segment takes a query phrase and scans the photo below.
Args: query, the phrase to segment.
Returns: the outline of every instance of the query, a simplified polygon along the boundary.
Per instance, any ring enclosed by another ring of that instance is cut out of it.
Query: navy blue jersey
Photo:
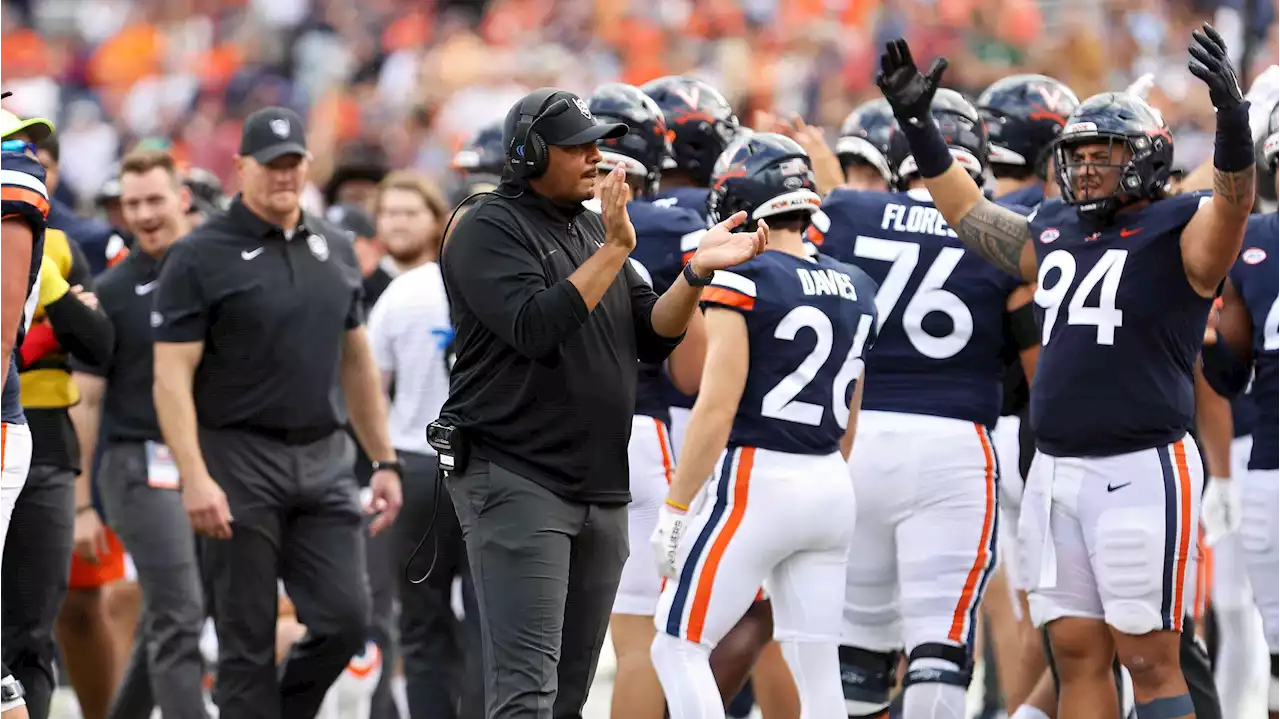
[[[651,203],[660,207],[675,207],[695,211],[703,220],[704,226],[709,227],[707,202],[710,192],[708,188],[688,187],[661,188],[651,199]],[[696,396],[683,394],[667,382],[667,403],[672,407],[690,409],[693,405]],[[696,246],[682,249],[685,261],[692,256]]]
[[[1230,271],[1230,279],[1244,301],[1252,321],[1252,353],[1254,368],[1251,395],[1257,411],[1253,434],[1253,445],[1248,469],[1273,470],[1280,466],[1280,399],[1277,356],[1280,345],[1280,300],[1277,295],[1280,282],[1280,247],[1278,215],[1274,212],[1266,215],[1256,215],[1250,218],[1240,257]]]
[[[49,205],[48,192],[44,183],[45,171],[39,163],[22,152],[2,152],[3,161],[1,165],[3,218],[16,217],[30,225],[33,237],[27,283],[26,301],[17,331],[17,336],[0,405],[0,421],[13,424],[25,424],[25,418],[21,405],[17,350],[21,345],[27,328],[32,318],[38,297],[38,284]]]
[[[660,296],[674,283],[682,271],[687,246],[696,249],[698,239],[706,230],[705,220],[694,210],[643,201],[633,201],[628,204],[628,212],[637,235],[637,244],[631,254],[632,265]],[[635,413],[656,418],[669,425],[669,397],[674,390],[666,376],[662,365],[640,363],[637,381]]]
[[[847,423],[854,382],[862,372],[865,352],[875,342],[875,282],[859,269],[820,255],[807,259],[776,251],[767,251],[730,271],[717,271],[702,296],[704,306],[727,308],[744,314],[749,337],[749,373],[730,436],[729,448],[748,446],[789,453],[823,455],[836,451]]]
[[[1002,206],[1034,208],[1040,205],[1045,199],[1044,184],[1036,183],[1027,187],[1007,193],[999,197],[995,201]]]
[[[1105,227],[1082,220],[1075,209],[1056,198],[1045,201],[1031,219],[1031,232],[1039,266],[1035,311],[1042,330],[1042,346],[1032,389],[1031,419],[1039,450],[1053,456],[1085,457],[1118,455],[1173,443],[1194,426],[1194,371],[1212,299],[1199,296],[1187,280],[1180,247],[1180,233],[1210,194],[1200,191],[1168,198],[1117,216],[1113,223]]]
[[[827,230],[812,229],[809,236],[823,254],[862,268],[880,287],[875,299],[878,319],[878,340],[867,360],[868,381],[863,396],[863,409],[948,417],[993,427],[1000,414],[1005,368],[1005,318],[1008,297],[1022,282],[966,250],[923,189],[896,193],[836,189],[822,205]]]

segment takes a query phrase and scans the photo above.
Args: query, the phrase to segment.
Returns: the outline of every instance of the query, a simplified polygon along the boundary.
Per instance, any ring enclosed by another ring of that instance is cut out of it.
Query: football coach
[[[438,421],[427,429],[448,475],[446,482],[463,530],[480,613],[489,719],[580,717],[595,670],[628,546],[626,503],[630,502],[627,448],[634,409],[637,362],[661,363],[679,342],[712,272],[744,262],[764,250],[768,234],[762,222],[754,232],[732,233],[747,217],[742,212],[709,230],[678,281],[659,298],[627,261],[637,237],[627,214],[628,190],[621,168],[605,177],[600,189],[602,215],[584,210],[583,202],[595,196],[599,140],[625,135],[626,125],[597,123],[579,96],[546,87],[529,94],[508,111],[503,130],[507,164],[503,182],[464,216],[444,248],[443,272],[457,330],[449,396]]]

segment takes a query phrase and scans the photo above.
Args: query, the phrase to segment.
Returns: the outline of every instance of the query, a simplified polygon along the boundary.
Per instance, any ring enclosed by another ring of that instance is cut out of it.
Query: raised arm
[[[1254,149],[1249,122],[1249,103],[1245,102],[1222,37],[1208,24],[1194,32],[1189,70],[1208,86],[1211,100],[1216,110],[1216,129],[1212,176],[1213,192],[1212,200],[1202,205],[1182,232],[1181,245],[1184,269],[1191,286],[1204,296],[1212,296],[1239,254],[1248,218],[1253,206],[1255,191]]]
[[[932,101],[947,63],[945,59],[936,60],[928,75],[920,73],[915,64],[906,41],[900,39],[889,43],[881,59],[881,70],[876,81],[893,109],[901,129],[909,144],[921,175],[937,207],[968,249],[1010,274],[1030,282],[1036,281],[1036,263],[1028,219],[1012,210],[1001,207],[986,199],[979,187],[964,168],[956,164],[931,112]]]

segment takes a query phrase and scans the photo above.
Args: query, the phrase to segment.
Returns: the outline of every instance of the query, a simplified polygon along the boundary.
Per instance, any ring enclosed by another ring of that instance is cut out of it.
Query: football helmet
[[[996,176],[1033,174],[1047,180],[1047,166],[1052,146],[1070,115],[1079,105],[1079,99],[1067,84],[1043,75],[1023,74],[1008,77],[995,82],[982,93],[975,104],[986,125],[989,138],[990,164]]]
[[[197,167],[191,167],[184,173],[184,183],[190,191],[191,197],[191,210],[200,212],[207,216],[227,209],[230,205],[231,198],[226,194],[220,179],[209,170]]]
[[[864,163],[875,168],[889,185],[894,184],[894,174],[887,159],[889,147],[895,121],[889,103],[882,98],[860,104],[844,119],[835,147],[835,151],[843,169],[854,163]]]
[[[956,163],[962,166],[981,186],[988,159],[988,139],[985,126],[976,108],[956,91],[940,87],[931,102],[931,113]],[[905,190],[911,177],[919,171],[906,137],[895,124],[892,131],[888,157],[889,165],[897,180],[897,189]]]
[[[663,169],[677,169],[686,173],[699,186],[709,186],[715,163],[739,131],[740,124],[729,103],[719,91],[703,81],[684,76],[667,76],[652,81],[639,88],[658,104],[665,116],[667,126],[671,133],[672,157]]]
[[[718,223],[740,211],[746,211],[751,221],[796,212],[810,215],[820,209],[821,197],[817,194],[814,174],[807,154],[797,142],[780,134],[743,131],[718,159],[712,175],[712,187],[708,199],[708,212],[711,222]]]
[[[474,182],[471,176],[490,176],[496,178],[502,175],[505,164],[505,149],[503,142],[501,122],[496,122],[481,129],[466,146],[455,154],[451,163],[451,168],[465,176],[467,182]]]
[[[1174,144],[1172,136],[1161,114],[1140,97],[1124,93],[1108,92],[1089,97],[1072,113],[1053,147],[1054,169],[1062,199],[1076,208],[1081,217],[1108,222],[1120,208],[1137,201],[1158,199],[1163,196],[1173,169]],[[1115,189],[1105,197],[1077,197],[1073,180],[1077,174],[1090,169],[1116,169],[1120,173]],[[1084,145],[1107,145],[1125,151],[1118,163],[1110,165],[1073,160],[1072,149]]]
[[[645,195],[652,195],[658,190],[661,171],[665,162],[671,155],[671,147],[664,114],[656,102],[638,88],[624,83],[608,83],[597,88],[587,100],[589,110],[600,122],[626,124],[630,130],[622,137],[602,139],[597,143],[602,157],[598,167],[602,170],[609,170],[621,165],[628,175],[645,178]]]

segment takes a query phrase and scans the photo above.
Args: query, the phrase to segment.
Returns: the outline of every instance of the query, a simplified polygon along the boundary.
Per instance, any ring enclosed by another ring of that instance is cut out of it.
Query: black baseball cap
[[[353,233],[358,237],[369,238],[374,238],[377,234],[374,222],[367,212],[362,208],[356,205],[347,204],[331,206],[326,212],[326,219]]]
[[[287,108],[279,107],[269,107],[257,111],[248,116],[243,123],[239,155],[250,156],[257,162],[265,164],[285,155],[307,155],[305,129],[301,117],[295,112]]]
[[[601,123],[592,116],[585,101],[574,93],[552,88],[542,88],[527,95],[511,107],[503,124],[503,141],[505,147],[510,147],[513,140],[523,140],[514,137],[524,104],[538,97],[546,98],[537,105],[537,112],[545,112],[535,129],[549,145],[562,146],[576,146],[607,139],[620,138],[628,133],[628,125],[621,123]]]

